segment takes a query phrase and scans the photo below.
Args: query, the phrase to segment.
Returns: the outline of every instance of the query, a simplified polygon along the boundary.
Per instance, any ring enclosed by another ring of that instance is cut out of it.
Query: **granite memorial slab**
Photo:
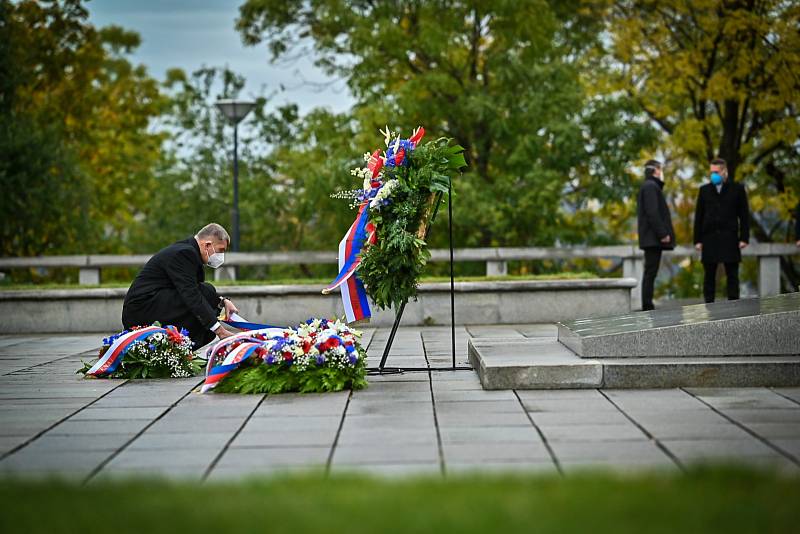
[[[558,340],[582,358],[747,356],[791,356],[800,354],[800,292],[771,297],[686,306],[678,309],[638,312],[611,317],[580,319],[558,323]]]

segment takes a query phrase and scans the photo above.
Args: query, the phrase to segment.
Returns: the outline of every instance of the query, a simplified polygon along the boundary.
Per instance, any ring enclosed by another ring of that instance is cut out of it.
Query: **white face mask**
[[[224,261],[224,253],[216,253],[212,243],[212,250],[214,250],[213,254],[209,255],[207,265],[212,268],[216,269],[223,265]]]

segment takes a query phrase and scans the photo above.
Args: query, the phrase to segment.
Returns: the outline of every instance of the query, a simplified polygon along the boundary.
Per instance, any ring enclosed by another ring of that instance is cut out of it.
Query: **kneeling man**
[[[122,314],[122,321],[125,328],[141,325],[149,325],[156,321],[165,324],[187,329],[196,349],[212,341],[215,335],[224,338],[233,335],[216,319],[223,307],[228,315],[238,311],[231,301],[218,295],[214,286],[205,282],[204,265],[214,268],[220,267],[224,261],[224,254],[230,242],[229,233],[219,224],[211,223],[202,228],[195,236],[175,243],[156,253],[146,264],[132,283],[125,297]]]

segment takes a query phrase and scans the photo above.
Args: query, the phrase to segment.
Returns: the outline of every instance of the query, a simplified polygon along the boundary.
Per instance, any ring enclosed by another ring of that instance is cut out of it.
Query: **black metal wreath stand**
[[[439,371],[462,370],[471,370],[471,367],[457,367],[456,362],[455,306],[454,277],[454,264],[452,194],[452,177],[449,181],[448,192],[449,257],[450,267],[450,297],[451,319],[451,347],[452,365],[448,367],[409,367],[401,368],[397,367],[387,368],[386,364],[392,347],[395,336],[399,327],[407,301],[404,301],[396,312],[395,319],[378,368],[368,368],[369,374],[373,375],[394,374],[400,374],[406,372],[423,371],[427,372],[433,370]],[[426,240],[438,212],[442,194],[438,193],[436,200],[434,211],[426,227],[425,234]]]

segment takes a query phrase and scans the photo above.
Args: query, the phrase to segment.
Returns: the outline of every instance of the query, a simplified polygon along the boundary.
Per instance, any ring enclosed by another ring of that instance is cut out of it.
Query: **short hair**
[[[198,231],[195,237],[199,239],[209,239],[207,238],[215,239],[219,241],[223,241],[229,244],[230,242],[230,236],[226,230],[220,224],[214,223],[209,223]]]
[[[727,165],[725,160],[721,158],[715,158],[711,160],[710,165],[716,165],[721,166],[723,169],[727,169]]]
[[[648,178],[653,177],[655,170],[662,168],[662,163],[657,160],[651,159],[646,162],[645,167],[645,177]]]

